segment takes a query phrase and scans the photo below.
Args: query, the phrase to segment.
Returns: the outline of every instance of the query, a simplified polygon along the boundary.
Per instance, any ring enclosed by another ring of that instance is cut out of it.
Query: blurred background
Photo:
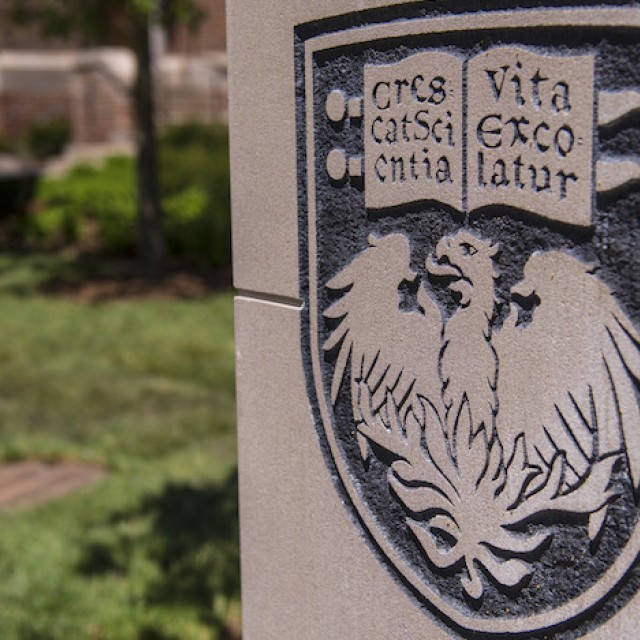
[[[224,0],[0,0],[0,639],[5,640],[138,639],[142,640],[237,639],[241,636],[239,587],[233,336]]]

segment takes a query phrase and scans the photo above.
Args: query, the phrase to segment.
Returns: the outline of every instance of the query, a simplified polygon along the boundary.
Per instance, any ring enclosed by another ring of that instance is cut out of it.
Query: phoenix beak
[[[530,284],[523,280],[522,282],[519,282],[511,288],[511,297],[525,307],[535,304],[535,299],[537,298],[536,291]]]
[[[450,262],[448,255],[438,255],[440,252],[436,249],[437,260],[434,260],[433,256],[429,256],[426,262],[426,269],[432,276],[441,277],[462,278],[462,273],[460,268]]]
[[[532,297],[535,293],[534,288],[529,285],[523,280],[515,285],[510,289],[512,296],[526,300]]]
[[[416,279],[418,274],[412,270],[408,269],[404,277],[404,280],[410,283],[414,283]]]

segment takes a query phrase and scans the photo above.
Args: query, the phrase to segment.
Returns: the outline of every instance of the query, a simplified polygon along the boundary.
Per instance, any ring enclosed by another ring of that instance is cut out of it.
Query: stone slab
[[[236,324],[240,491],[243,603],[243,636],[249,640],[446,640],[453,635],[415,603],[409,590],[394,580],[381,564],[358,526],[351,520],[328,472],[315,438],[315,430],[304,383],[304,374],[298,346],[289,338],[301,331],[301,311],[295,307],[237,296],[235,308]],[[640,609],[640,596],[636,596],[624,610],[587,637],[591,640],[633,640],[637,637],[634,617]]]
[[[447,636],[423,616],[375,559],[348,515],[326,470],[322,456],[313,437],[314,428],[307,400],[299,349],[287,338],[300,332],[300,310],[280,304],[238,297],[236,301],[236,340],[238,356],[237,381],[242,542],[243,636],[251,640],[310,640],[382,638],[403,640],[427,631],[434,640]]]
[[[294,64],[294,29],[297,25],[354,11],[376,8],[387,4],[381,0],[328,0],[321,3],[295,0],[277,5],[257,3],[253,0],[235,0],[227,3],[229,72],[229,101],[231,138],[230,151],[234,175],[232,186],[234,276],[235,288],[293,298],[299,298],[298,266],[297,185],[291,178],[296,172],[296,110]],[[246,44],[251,43],[252,55]]]
[[[573,638],[635,637],[639,610],[640,376],[640,277],[637,163],[640,10],[630,4],[505,3],[484,9],[462,3],[293,2],[265,9],[238,1],[229,6],[235,283],[240,292],[236,308],[244,627],[247,638]]]

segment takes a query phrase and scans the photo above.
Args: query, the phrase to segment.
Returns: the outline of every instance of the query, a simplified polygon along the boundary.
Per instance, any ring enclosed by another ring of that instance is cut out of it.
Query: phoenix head
[[[573,291],[573,298],[584,299],[588,295],[590,299],[598,295],[597,290],[601,288],[598,280],[593,275],[593,267],[566,253],[555,251],[541,253],[534,253],[524,267],[524,278],[510,290],[515,300],[534,302],[536,306],[543,305],[557,313],[557,309],[566,307],[565,291]],[[564,285],[560,288],[557,282],[560,277]]]
[[[494,280],[499,277],[494,265],[494,258],[499,250],[499,245],[486,241],[467,231],[462,230],[451,236],[445,236],[438,243],[435,249],[435,254],[428,257],[426,265],[427,270],[431,275],[450,279],[448,287],[459,296],[459,304],[464,307],[470,304],[474,290],[482,295],[493,297]]]
[[[369,248],[364,255],[366,264],[365,269],[375,272],[376,276],[398,284],[406,280],[412,282],[416,280],[417,275],[410,267],[411,254],[408,242],[404,235],[395,233],[380,238],[371,233],[368,237]]]

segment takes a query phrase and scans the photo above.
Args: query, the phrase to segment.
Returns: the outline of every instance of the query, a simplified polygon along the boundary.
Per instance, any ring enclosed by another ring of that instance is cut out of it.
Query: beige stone
[[[589,228],[597,224],[598,251],[607,249],[608,233],[593,211],[597,192],[634,184],[633,158],[619,158],[618,171],[593,147],[598,125],[615,125],[637,107],[627,95],[622,106],[595,93],[595,55],[582,49],[551,52],[518,42],[518,35],[552,27],[553,32],[596,24],[606,29],[640,29],[640,11],[626,6],[482,12],[368,24],[316,34],[304,42],[302,75],[294,75],[295,28],[312,21],[383,5],[380,1],[286,2],[277,10],[239,0],[229,4],[235,285],[241,291],[236,303],[244,634],[250,640],[273,639],[457,638],[451,627],[493,634],[546,634],[549,627],[581,624],[619,584],[640,552],[640,532],[636,527],[592,586],[567,599],[517,615],[477,616],[469,601],[481,606],[486,592],[506,592],[519,607],[545,556],[556,523],[577,522],[588,547],[578,560],[568,542],[552,551],[554,566],[589,567],[601,536],[612,528],[613,478],[637,489],[640,477],[640,413],[634,388],[640,378],[640,336],[634,311],[623,306],[616,283],[563,244],[539,251],[525,230],[507,236],[523,253],[514,274],[503,268],[502,244],[471,224],[493,205],[505,219],[513,211],[529,225],[562,223],[569,238],[591,238]],[[385,52],[423,34],[437,35],[438,46],[362,65],[357,89],[318,84],[315,63],[343,47],[345,66],[350,52],[378,42]],[[413,212],[445,204],[459,228],[423,242],[411,227],[380,231],[378,216],[392,228],[410,207]],[[585,633],[588,639],[635,638],[640,601],[636,594],[606,621]],[[486,49],[478,53],[445,50],[448,36],[466,31]],[[304,146],[297,148],[296,85],[305,89]],[[340,233],[351,232],[342,219],[369,227],[346,256]],[[418,157],[426,149],[437,158],[430,177],[418,175]],[[426,574],[453,581],[466,600],[443,593]],[[361,149],[339,137],[362,126]],[[482,35],[502,32],[510,44],[486,45]],[[449,173],[436,180],[437,159],[446,156]],[[394,529],[376,499],[393,506]],[[492,178],[501,160],[512,174]],[[383,174],[382,155],[396,172]],[[307,203],[299,219],[299,188]],[[327,275],[327,248],[336,250]],[[628,462],[626,470],[613,469],[620,458]],[[407,532],[402,547],[394,531]]]
[[[410,56],[392,65],[367,65],[364,69],[364,93],[365,173],[366,179],[365,206],[375,209],[424,200],[437,200],[454,207],[462,205],[463,191],[462,88],[462,60],[450,54],[438,52],[426,52]]]
[[[300,310],[291,306],[238,296],[236,304],[237,381],[242,542],[243,634],[249,640],[421,640],[444,640],[453,636],[420,610],[375,557],[365,538],[349,517],[328,473],[317,443],[312,416],[308,404],[298,346],[290,337],[300,333]],[[640,609],[640,598],[638,594],[625,609],[587,637],[591,640],[635,640],[634,617]]]
[[[599,93],[598,100],[598,123],[602,126],[608,126],[614,124],[623,118],[631,115],[640,110],[640,91],[633,90],[613,92],[605,91]]]
[[[632,160],[622,160],[604,161],[597,161],[596,168],[596,187],[598,192],[605,192],[612,191],[632,182],[640,180],[640,163]]]
[[[289,306],[239,297],[236,303],[236,336],[238,356],[238,413],[240,432],[239,449],[242,539],[243,634],[249,640],[329,640],[379,638],[402,640],[426,636],[435,640],[448,638],[447,634],[432,623],[407,597],[372,554],[370,548],[351,521],[328,474],[319,449],[305,391],[304,378],[297,346],[290,338],[300,332],[300,311]]]
[[[385,0],[328,0],[322,3],[292,0],[274,10],[271,5],[258,5],[250,0],[235,0],[227,4],[229,64],[230,127],[238,133],[231,139],[231,154],[236,173],[233,184],[235,284],[241,290],[264,292],[295,299],[299,297],[296,184],[292,178],[296,173],[296,163],[293,30],[295,26],[328,17],[389,5]],[[399,37],[428,32],[438,33],[468,29],[530,28],[551,24],[564,27],[590,24],[597,19],[598,23],[627,28],[639,27],[640,19],[632,9],[601,8],[597,14],[582,9],[556,9],[550,13],[533,11],[516,15],[506,12],[453,16],[366,27],[347,38],[354,43],[370,40],[383,31],[386,37]],[[329,39],[335,47],[348,37],[339,32],[318,39],[309,46],[318,46]]]
[[[587,226],[591,224],[592,172],[592,149],[594,110],[594,56],[552,56],[532,53],[518,47],[503,47],[488,51],[473,58],[468,66],[468,109],[467,126],[469,183],[467,189],[470,211],[488,205],[505,204],[548,217],[551,211],[554,218],[563,222]]]

